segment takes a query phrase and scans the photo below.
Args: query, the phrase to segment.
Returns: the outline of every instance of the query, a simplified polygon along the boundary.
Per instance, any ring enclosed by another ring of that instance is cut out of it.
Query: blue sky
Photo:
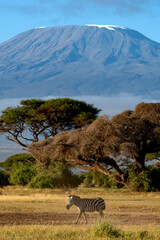
[[[160,0],[0,0],[0,27],[1,31],[0,38],[0,43],[8,40],[18,34],[25,31],[36,27],[45,26],[49,27],[63,25],[80,25],[89,24],[112,25],[116,25],[131,28],[140,32],[151,39],[160,43]]]

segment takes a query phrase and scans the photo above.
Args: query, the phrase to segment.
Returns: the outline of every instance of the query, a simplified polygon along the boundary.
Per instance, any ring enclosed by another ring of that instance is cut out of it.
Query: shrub
[[[36,174],[36,171],[34,167],[29,167],[22,164],[21,167],[19,164],[19,168],[18,168],[10,174],[10,183],[14,185],[18,184],[19,185],[27,185]]]
[[[123,238],[124,234],[124,232],[120,231],[122,230],[117,229],[111,225],[107,223],[103,223],[99,224],[94,230],[94,233],[95,237],[100,237],[100,238],[104,237],[108,237],[106,238],[110,237],[114,239],[116,239],[120,237],[121,237],[121,239]]]
[[[45,166],[47,167],[42,168],[42,166],[38,165],[33,157],[27,154],[17,154],[8,158],[2,163],[0,165],[2,167],[10,174],[9,182],[14,185],[28,185],[29,187],[40,188],[51,188],[55,187],[60,188],[65,186],[76,187],[83,181],[82,177],[74,174],[71,170],[72,166],[68,164],[65,163],[67,162],[58,162],[53,165],[54,164]]]
[[[30,155],[29,154],[21,153],[22,154],[17,154],[13,155],[8,158],[3,162],[0,163],[0,167],[4,168],[5,170],[10,171],[17,167],[19,164],[27,166],[31,166],[36,162],[34,158]]]
[[[135,171],[133,170],[129,172],[129,188],[130,186],[131,190],[136,191],[144,191],[146,192],[150,190],[151,179],[149,177],[149,173],[148,171],[144,171],[140,173],[133,172]]]
[[[0,167],[2,167],[6,170],[9,175],[8,174],[9,183],[14,185],[18,184],[19,185],[27,185],[31,180],[34,175],[35,177],[36,172],[35,168],[32,166],[34,165],[36,161],[35,160],[32,156],[28,154],[23,153],[21,154],[16,154],[6,159],[4,162],[0,163]]]
[[[118,183],[115,181],[115,177],[114,172],[110,177],[96,170],[91,171],[87,172],[84,175],[84,180],[83,182],[86,187],[95,187],[93,186],[108,188],[116,188],[123,187],[123,185]]]
[[[94,187],[95,186],[93,180],[93,175],[91,171],[87,172],[84,174],[84,181],[83,182],[85,187]]]
[[[160,191],[160,164],[156,164],[152,166],[149,166],[150,174],[150,178],[152,179],[152,183],[151,188],[152,186],[152,191]]]
[[[146,192],[151,191],[155,191],[160,190],[160,181],[159,183],[160,175],[160,166],[158,165],[149,165],[151,166],[147,166],[145,170],[139,173],[138,173],[134,171],[134,167],[130,168],[128,172],[129,174],[129,187],[134,191],[142,191]]]
[[[144,192],[153,191],[159,191],[160,189],[160,180],[159,182],[160,176],[160,164],[157,164],[153,165],[147,166],[145,170],[139,173],[134,170],[135,169],[133,165],[129,166],[126,170],[127,173],[128,171],[129,179],[128,184],[130,189],[133,191],[146,191]],[[94,171],[90,171],[85,173],[84,176],[84,180],[83,182],[86,187],[95,187],[93,186],[112,188],[121,188],[125,186],[119,182],[118,184],[116,180],[115,181],[116,176],[114,172],[113,172],[111,176],[107,176],[104,174],[95,170]]]
[[[6,186],[9,185],[9,174],[5,173],[4,171],[0,170],[0,187]]]
[[[91,171],[85,173],[84,185],[88,187],[96,186],[101,187],[111,187],[109,177],[104,174],[99,172],[95,170]]]
[[[67,164],[64,162],[58,162],[48,168],[40,168],[36,175],[31,181],[29,184],[29,187],[38,188],[50,188],[57,187],[55,188],[70,187],[76,187],[82,182],[82,178],[80,176],[73,174],[73,172],[71,170],[71,166]]]
[[[50,176],[44,175],[40,174],[42,175],[37,175],[33,178],[32,179],[29,183],[28,186],[32,188],[54,188],[55,185],[54,182],[53,178]]]
[[[64,186],[68,186],[77,187],[80,183],[80,178],[71,171],[72,167],[64,162],[59,162],[57,163],[56,163],[54,167],[53,167],[51,171],[52,171],[53,177],[56,187],[60,188]]]

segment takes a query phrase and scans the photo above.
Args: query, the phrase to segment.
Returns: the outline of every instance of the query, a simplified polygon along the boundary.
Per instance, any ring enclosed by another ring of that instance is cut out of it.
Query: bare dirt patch
[[[14,212],[16,213],[4,213],[0,214],[0,225],[56,225],[67,224],[71,223],[72,218],[73,219],[76,219],[76,214],[50,213],[46,212],[42,213],[20,213]]]
[[[0,225],[63,225],[68,224],[66,225],[71,225],[75,223],[77,217],[77,213],[58,213],[54,212],[32,213],[31,212],[25,213],[19,213],[15,212],[15,213],[11,212],[13,213],[0,213]],[[114,225],[147,225],[149,224],[160,225],[160,217],[157,216],[152,214],[139,214],[138,216],[133,214],[109,214],[105,216],[105,219]],[[87,214],[88,222],[90,224],[94,223],[98,221],[99,221],[99,215],[95,214]],[[82,224],[84,223],[83,216],[78,223]]]

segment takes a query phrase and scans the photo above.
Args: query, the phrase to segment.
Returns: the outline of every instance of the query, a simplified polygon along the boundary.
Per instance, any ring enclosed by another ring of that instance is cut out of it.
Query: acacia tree
[[[128,175],[126,168],[129,164],[134,163],[136,171],[142,171],[145,167],[145,158],[148,153],[154,153],[160,151],[160,103],[142,103],[136,106],[135,111],[127,111],[116,115],[110,119],[106,116],[102,116],[96,119],[93,123],[86,127],[72,131],[64,132],[58,134],[51,139],[48,139],[31,145],[29,148],[32,155],[41,162],[45,163],[49,159],[53,162],[64,159],[69,163],[83,169],[93,170],[97,170],[107,175],[111,175],[114,171],[117,177],[117,181],[127,185],[128,179]]]
[[[56,99],[46,100],[32,99],[28,100],[24,100],[20,102],[21,105],[14,108],[8,108],[1,113],[0,120],[0,134],[5,134],[8,140],[15,142],[26,148],[32,143],[37,142],[41,139],[50,137],[62,131],[66,131],[76,129],[80,127],[90,123],[95,120],[100,110],[94,107],[90,104],[80,101],[67,98],[58,98]]]

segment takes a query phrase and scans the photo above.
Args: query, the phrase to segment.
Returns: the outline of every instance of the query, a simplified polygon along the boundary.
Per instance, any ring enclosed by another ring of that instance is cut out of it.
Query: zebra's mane
[[[80,199],[80,197],[75,195],[69,195],[68,198]]]

